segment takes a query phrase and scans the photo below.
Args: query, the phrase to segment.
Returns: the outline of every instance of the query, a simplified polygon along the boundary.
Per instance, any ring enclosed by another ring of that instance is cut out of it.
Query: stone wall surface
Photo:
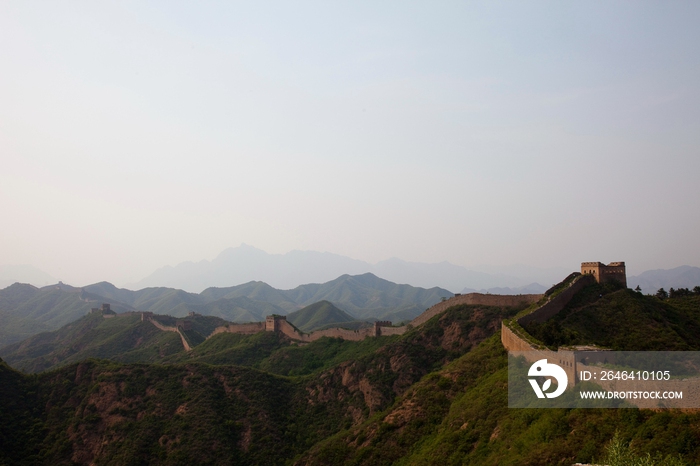
[[[333,329],[328,329],[312,332],[309,336],[310,341],[314,341],[322,337],[326,337],[341,338],[345,340],[355,341],[359,341],[376,334],[374,328],[366,328],[358,330],[354,330],[338,328],[331,328]]]
[[[250,334],[254,334],[265,330],[265,322],[253,322],[255,323],[241,324],[232,324],[215,328],[213,332],[206,338],[208,338],[216,334],[223,333]]]
[[[530,304],[538,301],[544,295],[538,294],[508,295],[498,295],[475,293],[468,293],[470,294],[458,295],[436,304],[411,321],[411,325],[415,327],[424,323],[434,316],[443,312],[450,307],[463,304],[470,305],[480,305],[495,306],[512,307],[524,304]]]
[[[383,327],[379,327],[379,334],[383,336],[397,335],[401,335],[405,333],[408,329],[408,327],[406,326],[397,327],[393,327],[381,326]]]
[[[569,380],[573,382],[572,385],[577,382],[577,369],[574,351],[564,350],[560,350],[554,351],[546,349],[540,349],[536,348],[504,324],[502,322],[501,333],[501,337],[502,343],[505,349],[510,352],[524,352],[518,356],[523,356],[528,362],[533,363],[542,359],[547,359],[548,362],[559,364],[565,371]]]
[[[149,317],[148,320],[150,322],[159,329],[163,331],[177,332],[177,328],[173,326],[167,326],[162,324],[156,320],[152,318]]]
[[[581,275],[569,285],[569,287],[554,297],[534,311],[518,319],[519,325],[524,325],[530,322],[544,322],[558,313],[565,307],[575,294],[586,286],[595,282],[595,279],[589,275]]]
[[[501,340],[504,347],[507,351],[536,351],[536,348],[532,346],[529,342],[521,338],[513,331],[502,322],[501,329]]]
[[[305,342],[309,342],[312,341],[309,334],[304,334],[300,332],[292,325],[284,319],[284,320],[281,319],[277,321],[277,330],[286,335],[292,339]]]

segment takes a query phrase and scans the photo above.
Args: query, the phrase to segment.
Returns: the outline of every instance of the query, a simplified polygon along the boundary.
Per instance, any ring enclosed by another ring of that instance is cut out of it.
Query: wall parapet
[[[466,294],[458,294],[451,298],[436,304],[411,321],[410,324],[415,327],[422,324],[451,307],[464,304],[469,305],[480,305],[510,307],[515,307],[524,304],[531,304],[540,300],[544,296],[540,294],[504,295],[497,295],[477,293],[470,293]]]
[[[218,327],[216,327],[213,331],[207,338],[209,338],[217,334],[222,333],[247,334],[253,334],[261,332],[266,330],[266,322],[252,322],[254,323],[238,324],[230,324]]]
[[[548,359],[560,365],[565,371],[574,384],[578,383],[576,355],[576,350],[564,349],[560,348],[555,351],[548,349],[545,345],[534,338],[524,329],[524,325],[533,322],[544,322],[560,312],[570,302],[574,295],[587,286],[597,281],[591,274],[580,274],[576,273],[569,276],[549,293],[548,299],[540,305],[511,320],[503,320],[501,327],[501,340],[505,349],[510,352],[526,352],[528,362],[534,362],[541,359]]]
[[[548,300],[540,306],[517,319],[518,324],[522,326],[530,322],[544,322],[560,312],[569,302],[573,296],[586,286],[596,281],[589,275],[578,275],[571,281],[567,287],[552,294]]]
[[[501,340],[505,349],[510,352],[523,352],[523,355],[528,362],[533,363],[541,359],[545,359],[559,364],[566,373],[569,380],[577,382],[576,357],[575,351],[567,350],[560,350],[554,351],[543,347],[533,346],[510,328],[503,321],[501,329]]]

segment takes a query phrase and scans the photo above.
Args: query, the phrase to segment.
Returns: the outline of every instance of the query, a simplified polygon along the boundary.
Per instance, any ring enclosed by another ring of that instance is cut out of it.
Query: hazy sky
[[[275,254],[295,249],[327,251],[371,262],[393,257],[422,262],[448,261],[465,266],[480,264],[578,267],[579,262],[625,260],[631,275],[648,269],[700,264],[700,3],[694,2],[202,2],[76,2],[0,1],[0,264],[31,264],[75,286],[108,279],[118,285],[140,279],[162,265],[213,258],[224,249],[245,242]]]

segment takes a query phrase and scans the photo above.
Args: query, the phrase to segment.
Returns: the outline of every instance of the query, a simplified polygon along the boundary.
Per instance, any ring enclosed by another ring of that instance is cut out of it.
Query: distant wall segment
[[[447,308],[458,305],[481,305],[505,307],[514,307],[526,304],[531,304],[541,299],[544,295],[538,294],[508,295],[497,295],[477,293],[468,293],[470,294],[457,295],[451,298],[436,304],[414,319],[410,324],[415,327],[426,322],[431,318],[447,310]]]
[[[460,294],[434,305],[405,326],[395,327],[388,321],[375,322],[372,327],[355,330],[340,328],[333,328],[315,331],[307,334],[300,331],[286,320],[286,316],[273,315],[267,316],[265,322],[258,322],[239,324],[230,324],[216,328],[206,339],[221,333],[248,334],[254,334],[265,331],[279,332],[296,341],[305,342],[311,342],[324,337],[339,338],[352,341],[359,341],[369,337],[399,335],[404,334],[409,328],[421,325],[433,317],[442,313],[451,307],[464,304],[471,305],[481,305],[505,307],[512,307],[530,304],[541,299],[544,295],[536,294],[512,295],[494,295],[478,293]],[[152,313],[144,312],[141,320],[147,320],[161,330],[180,333],[177,327],[166,326],[154,319]],[[189,351],[189,346],[181,334],[185,348]]]
[[[359,341],[369,337],[399,335],[403,334],[411,327],[407,326],[393,327],[390,321],[379,321],[374,323],[373,327],[356,330],[352,330],[341,328],[333,328],[315,331],[307,334],[300,331],[286,320],[286,316],[272,315],[266,317],[266,321],[243,324],[230,324],[225,326],[217,327],[207,338],[220,333],[252,334],[264,331],[272,331],[281,333],[296,341],[305,342],[311,342],[323,337],[339,338],[352,341]],[[409,324],[414,327],[421,325],[433,317],[445,311],[450,307],[463,304],[513,307],[535,302],[544,296],[539,294],[521,295],[495,295],[476,293],[458,295],[436,304],[428,309]]]
[[[208,336],[212,336],[216,334],[223,333],[249,334],[253,334],[265,331],[266,327],[266,322],[253,322],[255,323],[239,324],[233,324],[222,326],[215,328],[213,332]]]
[[[166,326],[154,319],[152,313],[142,313],[141,317],[142,321],[146,320],[152,323],[154,326],[163,331],[173,332],[178,333],[181,339],[184,349],[189,352],[192,349],[186,339],[181,330],[182,326]]]

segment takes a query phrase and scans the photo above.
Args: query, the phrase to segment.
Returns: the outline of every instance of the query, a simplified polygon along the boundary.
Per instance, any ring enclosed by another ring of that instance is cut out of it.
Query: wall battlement
[[[531,322],[544,322],[560,312],[571,300],[575,294],[586,286],[595,282],[599,283],[614,280],[619,281],[626,287],[625,262],[613,262],[607,265],[600,262],[581,262],[581,274],[570,282],[568,288],[556,294],[536,309],[516,320],[525,335],[520,335],[503,320],[501,327],[501,340],[504,348],[510,352],[528,352],[526,358],[530,362],[534,362],[540,359],[546,359],[560,365],[575,384],[579,382],[578,377],[577,366],[586,367],[582,362],[577,362],[577,350],[559,349],[553,351],[536,345],[528,341],[529,334],[524,330],[523,326]],[[591,349],[586,349],[588,362],[596,357],[591,355]],[[606,350],[600,350],[602,354]]]
[[[612,262],[607,265],[600,262],[581,262],[581,274],[586,275],[590,275],[594,277],[598,283],[602,283],[614,280],[620,282],[623,286],[627,287],[626,276],[626,269],[625,262],[621,261],[616,262]]]
[[[451,298],[436,304],[414,319],[410,324],[415,327],[424,323],[434,316],[443,312],[450,307],[462,304],[513,307],[525,304],[531,304],[541,299],[543,295],[539,294],[507,295],[497,295],[477,293],[469,293],[467,294],[457,294]]]

